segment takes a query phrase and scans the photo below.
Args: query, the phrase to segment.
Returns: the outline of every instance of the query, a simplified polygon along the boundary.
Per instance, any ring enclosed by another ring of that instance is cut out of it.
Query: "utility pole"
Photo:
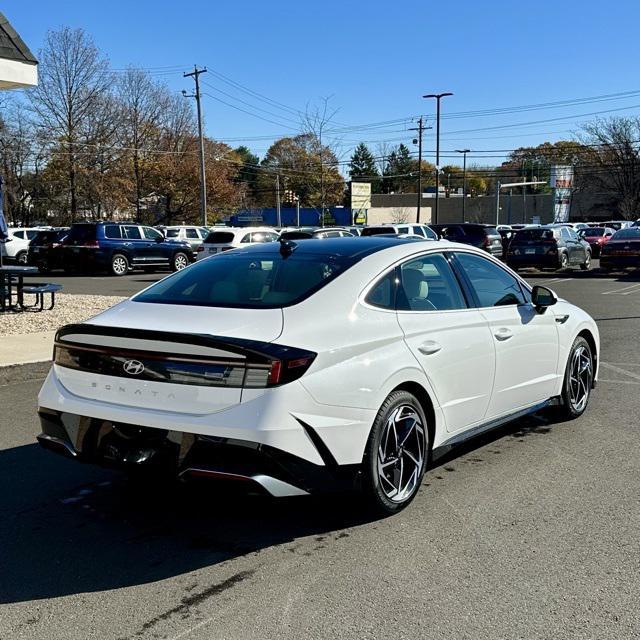
[[[197,65],[194,65],[194,71],[188,73],[184,73],[182,77],[193,77],[195,82],[195,94],[188,94],[183,90],[183,96],[195,98],[197,107],[198,128],[200,156],[200,206],[201,222],[202,226],[207,226],[206,178],[205,167],[204,144],[202,122],[201,97],[199,85],[199,78],[200,74],[207,72],[206,67],[202,69],[198,69]]]
[[[457,152],[463,154],[463,194],[462,215],[462,222],[465,222],[466,198],[466,156],[470,151],[470,149],[457,150]]]
[[[418,143],[418,188],[417,211],[416,222],[420,223],[422,192],[422,153],[423,133],[425,129],[430,129],[433,127],[424,127],[423,117],[421,115],[418,121],[418,127],[409,129],[409,130],[418,132],[418,136],[417,140],[413,140],[414,144]]]
[[[444,92],[446,93],[424,95],[423,98],[435,98],[437,103],[436,112],[436,190],[435,209],[434,224],[438,224],[439,202],[439,186],[440,164],[439,160],[440,148],[440,102],[443,97],[454,95],[450,92]]]
[[[277,221],[276,219],[277,225],[275,226],[281,227],[281,212],[280,189],[280,178],[279,174],[276,174],[276,207]]]

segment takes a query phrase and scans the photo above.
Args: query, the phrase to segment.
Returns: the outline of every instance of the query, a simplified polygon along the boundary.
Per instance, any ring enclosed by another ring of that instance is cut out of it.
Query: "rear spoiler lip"
[[[302,357],[310,352],[297,348],[268,342],[231,337],[202,334],[169,332],[153,330],[128,328],[86,323],[64,325],[55,334],[55,343],[64,343],[64,337],[72,334],[91,335],[98,335],[143,340],[150,340],[193,345],[229,351],[243,357],[251,356],[252,360],[267,364],[274,360],[282,360]],[[77,344],[67,340],[66,345],[73,346]],[[129,347],[122,351],[132,351]]]

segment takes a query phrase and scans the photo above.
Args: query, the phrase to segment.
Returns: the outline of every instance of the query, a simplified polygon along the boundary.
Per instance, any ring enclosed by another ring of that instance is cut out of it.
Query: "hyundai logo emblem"
[[[139,375],[146,369],[143,363],[137,360],[128,360],[123,363],[123,368],[125,372],[131,375]]]

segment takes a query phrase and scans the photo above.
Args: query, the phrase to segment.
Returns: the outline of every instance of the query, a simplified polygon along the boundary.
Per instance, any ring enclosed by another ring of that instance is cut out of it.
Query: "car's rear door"
[[[406,343],[428,377],[444,416],[447,430],[454,433],[483,421],[490,401],[495,367],[495,352],[487,321],[477,309],[469,305],[444,253],[430,253],[406,262],[399,267],[397,306],[398,319]]]
[[[553,397],[558,387],[558,332],[554,314],[549,310],[539,314],[529,300],[528,292],[521,286],[519,280],[497,263],[483,256],[466,252],[455,252],[455,264],[467,282],[475,296],[479,312],[488,323],[496,357],[495,376],[491,401],[487,415],[488,419],[499,417]]]

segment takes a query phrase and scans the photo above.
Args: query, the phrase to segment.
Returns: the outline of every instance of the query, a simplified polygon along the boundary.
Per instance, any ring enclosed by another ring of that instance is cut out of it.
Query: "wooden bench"
[[[55,305],[55,294],[62,289],[62,285],[58,284],[44,283],[30,283],[29,285],[23,286],[21,290],[20,289],[21,299],[20,306],[24,309],[28,309],[42,311],[44,310],[44,298],[46,294],[50,294],[50,305],[46,310],[52,310]],[[23,299],[24,294],[28,294],[35,295],[36,299],[34,305],[25,306]]]

